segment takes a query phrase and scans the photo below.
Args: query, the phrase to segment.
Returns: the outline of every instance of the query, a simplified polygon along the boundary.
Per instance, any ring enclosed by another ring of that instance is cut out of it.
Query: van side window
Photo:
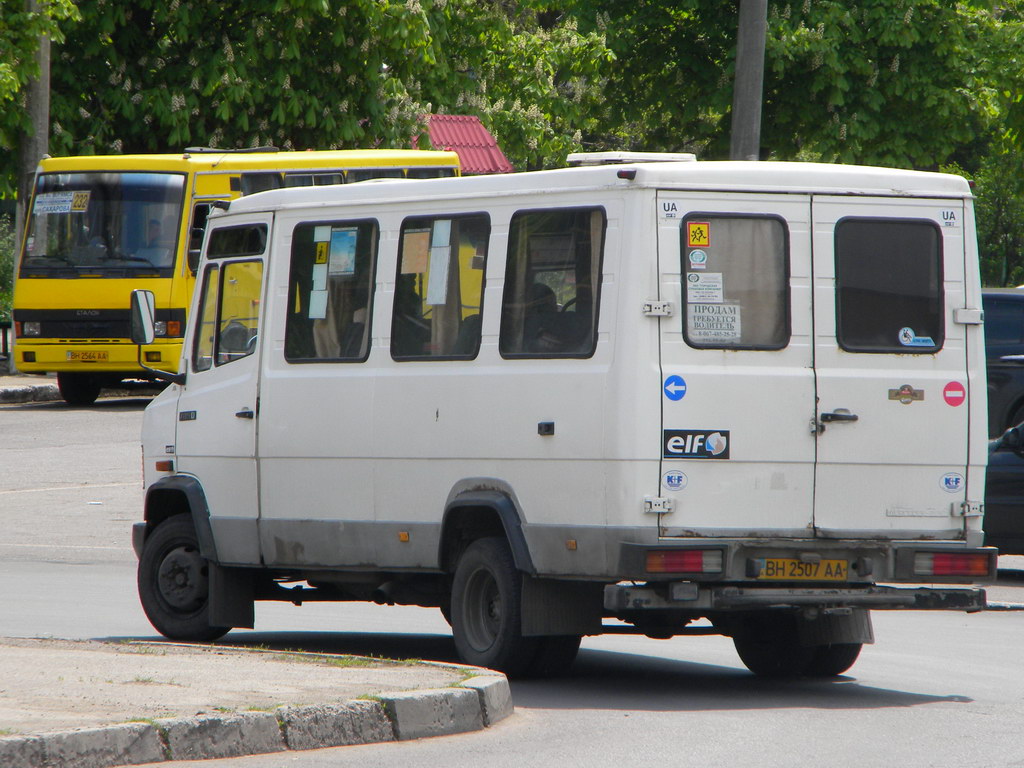
[[[258,329],[260,295],[263,269],[263,261],[232,261],[216,265],[209,265],[204,274],[199,314],[200,320],[196,332],[193,353],[193,371],[207,371],[213,364],[220,366],[254,353]]]
[[[541,357],[590,357],[596,348],[598,311],[600,299],[601,268],[606,218],[602,208],[556,209],[517,212],[511,219],[502,309],[499,351],[506,358]]]
[[[897,353],[933,353],[941,348],[944,341],[942,252],[941,231],[931,220],[851,219],[840,220],[835,229],[837,340],[842,349],[852,352]]]
[[[295,228],[292,241],[285,338],[285,358],[290,362],[331,361],[364,361],[369,355],[370,323],[379,227],[374,220],[301,223]]]
[[[760,349],[769,350],[785,348],[790,338],[790,320],[788,231],[783,220],[773,216],[694,214],[687,215],[682,224],[681,239],[685,340],[691,346],[697,348]]]
[[[402,224],[391,331],[391,355],[396,360],[443,358],[450,359],[471,359],[476,357],[480,344],[484,273],[490,226],[489,219],[484,213],[446,218],[408,218]]]
[[[201,297],[198,312],[199,321],[195,331],[195,337],[192,362],[193,371],[206,371],[212,366],[216,324],[217,300],[219,289],[219,264],[209,264],[204,273]]]

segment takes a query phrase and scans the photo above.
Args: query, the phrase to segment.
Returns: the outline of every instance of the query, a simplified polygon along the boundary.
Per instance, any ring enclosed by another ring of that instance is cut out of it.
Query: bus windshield
[[[171,276],[175,263],[186,179],[184,174],[144,172],[43,173],[38,177],[19,277],[110,277]]]

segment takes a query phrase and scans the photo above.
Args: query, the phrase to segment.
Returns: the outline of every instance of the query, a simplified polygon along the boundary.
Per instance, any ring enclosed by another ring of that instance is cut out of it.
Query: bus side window
[[[211,207],[210,203],[199,203],[194,206],[187,251],[187,263],[190,270],[194,275],[197,271],[206,224]]]
[[[301,223],[293,230],[285,340],[285,357],[288,362],[337,361],[364,361],[369,354],[370,322],[378,241],[378,226],[375,220]]]
[[[606,221],[603,208],[582,209],[555,209],[517,212],[511,220],[503,297],[499,351],[503,357],[590,357],[596,346],[604,231]]]
[[[409,218],[403,222],[392,320],[391,353],[395,360],[424,359],[473,359],[478,354],[481,336],[481,319],[486,255],[490,229],[489,219],[484,213],[443,218]]]

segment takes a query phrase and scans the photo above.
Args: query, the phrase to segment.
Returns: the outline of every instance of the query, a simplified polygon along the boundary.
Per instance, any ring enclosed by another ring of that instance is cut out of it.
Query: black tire
[[[58,373],[57,378],[58,389],[64,401],[71,405],[83,406],[93,404],[101,392],[101,383],[98,378],[90,374],[70,373]]]
[[[816,648],[800,645],[795,615],[775,615],[752,617],[744,622],[742,629],[733,637],[734,645],[740,658],[748,669],[759,676],[774,677],[794,677],[803,675],[813,661]]]
[[[814,647],[814,654],[809,664],[804,671],[804,675],[811,677],[833,677],[843,674],[855,663],[864,644],[858,643],[838,643]]]
[[[459,558],[452,585],[451,615],[454,640],[460,658],[468,664],[499,670],[512,677],[524,675],[535,658],[539,645],[538,638],[524,638],[521,633],[521,574],[515,567],[510,549],[504,538],[490,537],[474,540]]]
[[[138,590],[143,608],[152,625],[162,634],[170,639],[193,641],[210,641],[222,637],[231,627],[211,626],[208,620],[209,590],[208,563],[200,554],[194,527],[189,515],[175,515],[156,526],[146,539],[138,569]]]
[[[546,636],[537,638],[539,646],[535,655],[526,671],[526,676],[543,678],[559,676],[568,672],[578,653],[582,637],[578,635],[567,635],[565,636]]]

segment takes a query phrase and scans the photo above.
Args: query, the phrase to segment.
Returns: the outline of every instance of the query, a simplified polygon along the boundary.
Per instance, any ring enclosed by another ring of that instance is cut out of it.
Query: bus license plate
[[[105,351],[77,350],[71,350],[66,353],[67,360],[79,362],[107,362],[109,358],[109,353]]]
[[[848,560],[822,560],[816,563],[803,562],[794,558],[765,558],[758,579],[767,580],[810,581],[846,581],[848,577]]]

